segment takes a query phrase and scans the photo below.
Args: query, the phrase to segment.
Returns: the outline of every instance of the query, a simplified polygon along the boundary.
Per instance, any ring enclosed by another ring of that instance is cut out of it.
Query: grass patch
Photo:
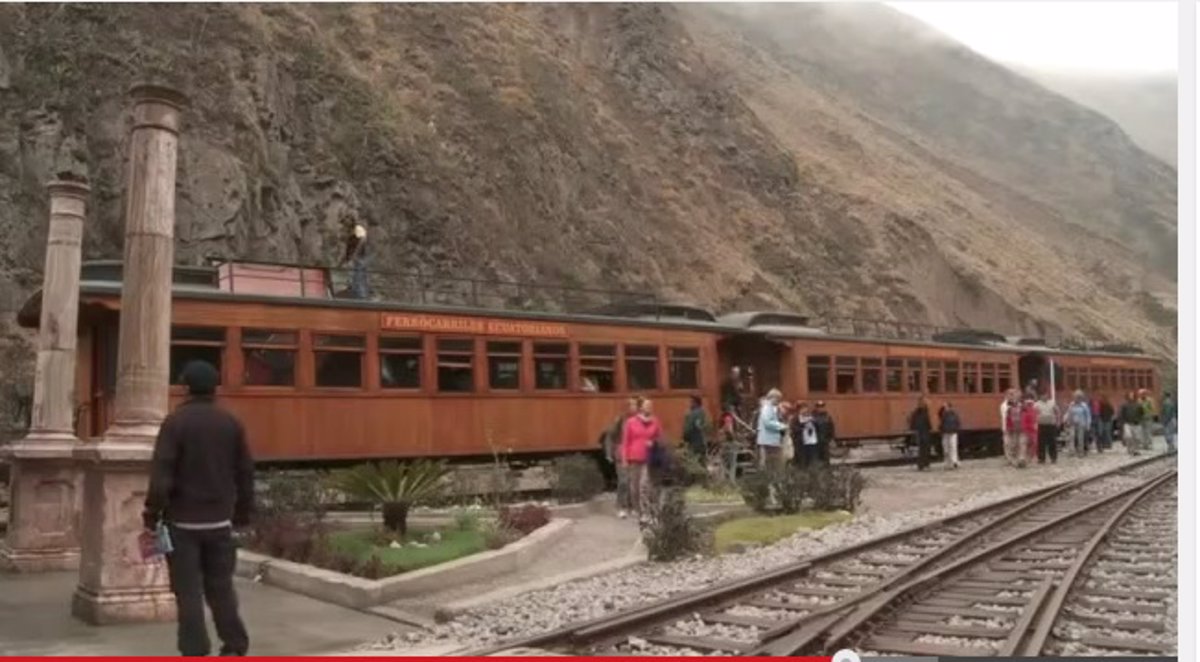
[[[725,553],[735,545],[768,545],[788,537],[802,529],[817,529],[851,519],[853,514],[843,511],[808,511],[791,515],[771,516],[757,516],[735,519],[719,525],[715,532],[715,545],[717,553]]]
[[[410,530],[408,540],[424,542],[427,546],[419,547],[408,544],[395,548],[384,542],[377,531],[343,531],[330,534],[329,544],[334,553],[355,559],[359,563],[367,562],[373,556],[377,556],[384,569],[384,575],[392,575],[440,564],[487,550],[484,533],[476,529],[462,530],[449,528],[439,531],[442,540],[428,543],[428,532]]]
[[[729,503],[742,504],[742,499],[740,494],[735,487],[723,488],[721,487],[709,488],[697,485],[688,488],[685,493],[685,498],[688,503],[697,504]]]

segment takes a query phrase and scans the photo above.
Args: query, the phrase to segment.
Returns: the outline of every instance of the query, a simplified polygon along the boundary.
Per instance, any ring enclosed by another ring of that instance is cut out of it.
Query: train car
[[[677,440],[690,397],[699,394],[715,416],[720,382],[732,366],[743,367],[752,397],[778,386],[789,400],[824,401],[836,421],[840,442],[905,437],[908,417],[919,395],[927,395],[934,410],[948,399],[961,412],[963,452],[998,442],[999,404],[1005,390],[1038,380],[1065,395],[1076,389],[1105,394],[1117,406],[1125,392],[1146,388],[1159,395],[1155,359],[1130,351],[1069,351],[1035,340],[1017,340],[979,332],[927,334],[926,338],[861,336],[814,326],[804,315],[776,312],[737,313],[720,317],[697,307],[633,301],[593,307],[574,313],[543,313],[428,302],[368,301],[338,297],[329,271],[288,265],[224,263],[205,267],[177,267],[174,272],[170,368],[173,383],[188,360],[202,358],[220,368],[219,399],[245,422],[256,457],[271,464],[324,463],[389,458],[440,457],[467,460],[504,456],[518,462],[577,452],[597,452],[601,432],[610,426],[632,393],[651,397],[669,438]],[[76,395],[80,438],[98,438],[112,421],[122,269],[119,262],[88,262],[83,267]],[[23,326],[37,326],[39,297],[35,294],[18,315]],[[183,387],[171,385],[172,407],[184,397]]]
[[[325,276],[272,265],[233,265],[237,267],[178,267],[174,275],[170,363],[172,407],[184,397],[184,387],[174,384],[187,360],[203,358],[220,368],[219,400],[243,420],[256,458],[269,463],[325,462],[408,457],[490,458],[498,454],[514,459],[598,450],[598,432],[610,426],[632,393],[651,397],[668,435],[677,438],[692,395],[716,400],[716,323],[710,313],[682,306],[659,306],[654,314],[622,319],[605,313],[558,315],[331,298]],[[77,381],[80,438],[96,438],[111,424],[116,367],[121,268],[116,262],[94,262],[83,265]],[[37,296],[21,312],[22,324],[37,325]]]
[[[838,440],[852,444],[855,440],[893,438],[907,434],[907,420],[921,394],[927,396],[933,413],[945,402],[953,402],[963,423],[960,444],[965,452],[995,448],[999,443],[999,404],[1009,388],[1024,388],[1036,380],[1039,392],[1053,387],[1060,402],[1078,388],[1092,395],[1106,395],[1117,408],[1128,391],[1146,389],[1158,396],[1157,361],[1134,350],[1083,352],[1053,348],[1038,340],[1013,340],[994,334],[971,332],[932,334],[929,340],[910,338],[879,339],[835,334],[810,324],[807,316],[765,312],[731,314],[718,320],[740,332],[723,338],[717,345],[723,370],[735,365],[748,367],[760,382],[779,386],[789,399],[824,402],[836,422]]]

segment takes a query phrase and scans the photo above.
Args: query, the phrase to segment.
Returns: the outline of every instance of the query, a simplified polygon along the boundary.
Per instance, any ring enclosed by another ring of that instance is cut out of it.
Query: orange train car
[[[326,270],[278,265],[227,264],[214,267],[176,267],[174,278],[170,367],[172,382],[188,359],[204,358],[220,369],[219,399],[244,420],[256,457],[268,463],[302,463],[414,457],[489,458],[497,452],[518,459],[597,450],[599,437],[636,392],[651,398],[670,438],[678,439],[690,397],[700,395],[715,415],[720,382],[733,365],[749,368],[758,394],[777,385],[788,399],[825,400],[836,421],[841,441],[904,436],[908,414],[922,392],[936,405],[947,398],[960,410],[966,434],[993,435],[999,424],[999,401],[1005,389],[1038,379],[1047,384],[1052,365],[1058,389],[1105,392],[1116,404],[1124,391],[1158,387],[1154,359],[1132,353],[1078,352],[1009,343],[1004,338],[878,339],[833,334],[810,325],[805,317],[788,313],[741,313],[719,317],[698,308],[652,304],[609,307],[580,315],[489,310],[473,307],[338,299]],[[83,267],[77,379],[78,433],[83,439],[99,437],[112,420],[122,267],[116,262],[88,262]],[[39,297],[35,294],[18,315],[22,325],[37,326]],[[184,397],[182,386],[172,385],[172,406]]]

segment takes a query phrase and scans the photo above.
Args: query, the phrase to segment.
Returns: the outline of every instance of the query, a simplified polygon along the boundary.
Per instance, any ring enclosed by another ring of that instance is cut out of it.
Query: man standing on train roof
[[[835,422],[823,401],[818,401],[813,412],[813,422],[816,428],[818,440],[818,460],[828,464],[830,459],[830,450],[836,438]]]
[[[165,524],[174,548],[167,555],[170,584],[176,600],[178,625],[177,646],[183,656],[207,656],[211,651],[203,604],[208,603],[221,644],[221,656],[245,656],[249,650],[249,636],[239,614],[233,578],[237,563],[237,550],[232,528],[248,526],[254,507],[254,466],[240,421],[212,401],[220,375],[210,363],[194,360],[185,366],[181,377],[191,397],[162,421],[152,456],[151,472],[142,522],[149,535]]]
[[[343,268],[348,262],[351,267],[351,292],[353,297],[357,299],[367,299],[369,295],[368,281],[366,267],[367,243],[367,234],[365,226],[356,220],[348,219],[345,221],[346,233],[346,239],[345,252],[338,266]]]

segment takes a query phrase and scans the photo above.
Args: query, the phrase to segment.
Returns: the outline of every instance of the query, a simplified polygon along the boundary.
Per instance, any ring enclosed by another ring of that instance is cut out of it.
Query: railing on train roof
[[[393,271],[367,269],[368,300],[412,304],[462,306],[511,311],[589,314],[616,316],[623,310],[638,308],[642,315],[657,318],[674,317],[675,306],[662,302],[656,295],[647,293],[549,284],[435,275],[416,269],[409,271]],[[326,298],[336,300],[357,300],[351,290],[353,268],[337,266],[319,266],[267,261],[242,262],[210,257],[209,264],[216,269],[215,278],[229,278],[229,291],[238,292],[237,278],[248,276],[235,267],[279,267],[278,273],[255,271],[253,278],[259,280],[275,280],[292,287],[296,295],[306,298]],[[313,271],[322,275],[318,285],[310,278]],[[314,285],[323,289],[313,292]],[[221,286],[219,279],[214,285]]]
[[[717,321],[711,312],[699,307],[664,302],[653,293],[433,275],[416,270],[409,272],[394,272],[368,269],[366,273],[371,300],[414,304],[464,306],[520,312],[536,312],[590,314],[598,316],[685,319],[692,321]],[[177,285],[221,289],[221,267],[229,266],[230,290],[236,292],[237,265],[275,267],[281,269],[276,275],[260,272],[253,277],[259,280],[277,278],[282,282],[298,286],[298,295],[304,297],[355,300],[350,291],[351,268],[265,261],[243,262],[214,257],[207,260],[209,267],[175,265],[173,277]],[[890,340],[909,340],[976,344],[1003,343],[1006,337],[992,332],[913,322],[832,315],[805,315],[806,325],[830,334]],[[1134,345],[1106,340],[1089,340],[1077,337],[1062,337],[1054,339],[1040,339],[1042,346],[1075,351],[1092,351],[1139,355],[1144,351]],[[121,262],[104,260],[84,263],[84,279],[120,281]],[[322,274],[318,292],[312,292],[305,274],[315,272]]]

